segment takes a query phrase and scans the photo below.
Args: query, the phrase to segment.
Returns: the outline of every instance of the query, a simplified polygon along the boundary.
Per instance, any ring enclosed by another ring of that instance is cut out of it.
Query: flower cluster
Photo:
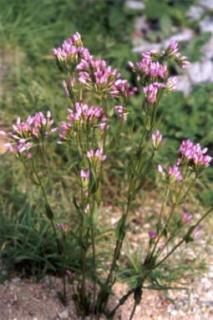
[[[154,82],[143,88],[145,89],[143,89],[147,102],[151,104],[151,105],[154,104],[157,100],[158,94],[160,90],[165,88],[166,86],[165,84],[158,82]]]
[[[185,211],[182,212],[181,219],[184,224],[188,224],[191,223],[192,219],[192,215],[187,211],[183,210]]]
[[[124,107],[121,105],[117,105],[114,107],[115,111],[120,119],[124,119],[125,118],[125,114]]]
[[[106,85],[111,86],[117,78],[119,75],[118,71],[110,66],[108,66],[105,60],[92,58],[90,59],[85,59],[83,60],[78,64],[76,69],[79,71],[79,81],[83,83],[88,85],[91,83],[102,86]]]
[[[165,51],[165,55],[166,55],[175,59],[176,62],[183,68],[187,68],[190,63],[189,63],[188,59],[179,52],[178,43],[176,41],[172,41],[168,46],[166,50]]]
[[[191,140],[187,139],[187,140],[182,141],[179,151],[182,156],[193,163],[193,164],[197,166],[202,166],[207,167],[209,166],[212,159],[213,158],[206,154],[208,150],[207,148],[201,148],[200,144],[194,144]]]
[[[65,40],[62,44],[61,47],[55,48],[53,50],[53,54],[56,58],[59,63],[73,62],[77,63],[82,59],[88,59],[90,56],[88,49],[83,47],[80,34],[78,33],[73,34],[70,38]]]
[[[135,90],[131,88],[127,81],[127,80],[122,79],[120,74],[117,70],[108,65],[106,61],[101,59],[95,58],[90,54],[88,49],[84,47],[82,43],[80,33],[76,33],[68,39],[64,41],[61,46],[53,50],[53,54],[56,58],[60,66],[70,70],[70,65],[75,68],[71,68],[72,72],[71,78],[66,81],[63,81],[63,86],[66,96],[72,95],[74,87],[79,88],[79,84],[87,91],[92,91],[102,95],[111,95],[111,97],[116,98],[122,97],[126,98],[134,94]]]
[[[169,72],[167,62],[169,58],[173,58],[182,68],[186,67],[189,63],[186,57],[181,55],[179,51],[178,46],[176,42],[171,42],[166,50],[164,50],[160,53],[153,51],[147,51],[142,53],[141,60],[135,63],[129,61],[129,67],[137,74],[137,79],[144,87],[143,89],[147,102],[152,105],[157,102],[158,96],[159,91],[165,89],[168,91],[174,91],[176,82],[174,77],[169,78]]]
[[[106,127],[107,119],[105,114],[104,113],[102,108],[98,106],[87,106],[89,105],[82,103],[78,102],[74,105],[73,109],[68,109],[67,121],[66,122],[62,122],[60,126],[59,127],[59,135],[61,139],[65,139],[66,140],[71,132],[71,130],[77,127],[79,128],[84,126],[88,124],[94,127],[98,127],[102,130]]]
[[[152,133],[152,139],[153,145],[155,149],[158,149],[160,145],[162,140],[162,136],[159,130],[156,130],[156,131]]]
[[[8,145],[8,150],[14,152],[18,154],[24,154],[28,157],[31,157],[31,153],[29,151],[31,148],[37,145],[47,137],[51,133],[57,129],[52,128],[53,120],[49,111],[45,114],[41,112],[39,112],[32,116],[28,116],[25,122],[20,120],[22,119],[17,118],[16,124],[12,126],[12,131],[9,135],[13,142]]]
[[[101,147],[99,150],[99,148],[95,150],[93,149],[89,149],[91,150],[87,151],[87,157],[90,161],[95,162],[101,162],[106,160],[106,156],[103,152],[103,150]]]
[[[172,166],[171,166],[166,170],[160,165],[157,166],[157,170],[163,178],[167,177],[168,178],[170,182],[179,182],[183,180],[183,176],[180,170],[180,167],[176,164]]]
[[[79,74],[79,81],[83,84],[89,89],[94,88],[99,91],[110,93],[112,97],[116,97],[121,96],[127,97],[133,94],[135,92],[131,88],[126,80],[121,79],[119,72],[115,69],[108,65],[105,60],[92,58],[82,59],[80,63],[77,65],[76,69]]]
[[[179,148],[179,153],[180,153],[182,157],[177,159],[176,164],[172,166],[171,165],[165,173],[165,171],[161,165],[158,165],[158,171],[162,176],[163,177],[168,176],[172,182],[177,181],[181,181],[183,180],[183,176],[180,169],[180,166],[182,166],[184,162],[182,161],[185,159],[190,163],[191,163],[196,166],[203,167],[208,167],[213,158],[206,154],[208,150],[207,148],[203,148],[198,144],[194,144],[191,140],[187,139],[188,140],[183,140]],[[154,146],[159,142],[157,141],[161,141],[162,136],[161,138],[160,132],[156,131],[156,132],[152,134],[152,139]]]
[[[172,181],[182,181],[183,179],[182,173],[181,172],[179,167],[180,166],[174,165],[168,168],[168,174]]]
[[[134,95],[137,91],[137,89],[133,87],[130,86],[127,80],[119,79],[117,79],[114,83],[111,89],[111,93],[112,97],[116,98],[120,96],[127,98],[128,97]]]
[[[153,61],[153,57],[155,56],[155,52],[151,51],[147,51],[143,53],[142,52],[142,57],[140,61],[134,64],[130,63],[130,67],[133,67],[133,70],[137,72],[139,75],[139,77],[146,77],[150,79],[155,80],[161,79],[164,80],[167,78],[168,74],[168,69],[166,64],[161,64],[161,63],[157,61]]]

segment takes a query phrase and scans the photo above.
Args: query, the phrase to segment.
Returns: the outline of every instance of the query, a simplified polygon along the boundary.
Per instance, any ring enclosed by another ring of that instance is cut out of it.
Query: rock
[[[188,96],[190,94],[192,87],[192,85],[187,75],[182,75],[174,77],[176,78],[176,91],[179,91],[183,92],[184,96]]]
[[[210,60],[213,60],[213,35],[212,35],[207,43],[203,46],[202,51],[204,55],[204,57],[205,57]]]
[[[126,6],[128,9],[135,10],[143,10],[145,7],[144,3],[142,1],[132,0],[127,0],[126,2]]]
[[[141,34],[141,36],[144,32],[145,33],[149,31],[149,27],[146,21],[146,18],[143,16],[142,16],[135,18],[134,27],[134,29],[136,34]]]
[[[190,29],[188,28],[184,28],[182,32],[175,35],[174,35],[165,41],[165,45],[167,45],[172,41],[182,42],[186,42],[192,39],[194,35],[193,31]]]
[[[19,284],[21,281],[22,280],[18,277],[13,278],[11,281],[13,284]]]
[[[213,82],[213,64],[210,60],[206,60],[202,62],[196,62],[191,64],[189,70],[188,68],[188,73],[191,80],[193,84],[196,84],[204,82]]]
[[[208,10],[213,10],[213,1],[211,0],[199,0],[199,4],[204,8]]]
[[[202,7],[198,6],[191,6],[187,14],[187,16],[191,19],[189,20],[195,21],[199,20],[204,13],[204,9]]]
[[[144,51],[153,50],[157,52],[159,52],[161,49],[161,44],[155,43],[150,43],[145,41],[141,41],[140,45],[136,46],[133,48],[133,52],[140,53]]]
[[[67,309],[65,309],[65,310],[58,314],[59,319],[69,319],[69,313]]]
[[[213,33],[213,18],[211,17],[206,17],[206,18],[202,20],[199,24],[199,25],[201,32],[208,32]]]

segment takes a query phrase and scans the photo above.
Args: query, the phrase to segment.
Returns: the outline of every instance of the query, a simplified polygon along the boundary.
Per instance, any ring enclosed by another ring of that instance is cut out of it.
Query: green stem
[[[96,294],[97,290],[97,286],[96,284],[97,280],[96,259],[96,247],[95,238],[94,221],[94,212],[95,202],[94,200],[91,214],[92,221],[91,232],[92,252],[93,260],[94,282],[93,295],[93,311],[95,311]]]
[[[175,203],[174,203],[171,208],[167,219],[157,238],[154,244],[150,257],[152,258],[155,252],[157,246],[162,236],[164,231],[168,224],[171,219],[173,213],[175,209],[177,204]],[[164,204],[163,206],[163,211],[164,209]],[[162,212],[161,215],[163,212],[162,210]]]
[[[134,303],[132,311],[130,315],[129,320],[132,320],[134,316],[136,309],[137,305],[138,305],[136,301],[134,301]]]
[[[196,223],[196,224],[189,228],[189,229],[186,233],[184,237],[174,246],[166,256],[155,265],[154,269],[155,269],[161,265],[164,261],[168,259],[175,250],[186,241],[187,237],[189,237],[198,225],[210,214],[213,209],[213,207],[210,207],[207,211]]]

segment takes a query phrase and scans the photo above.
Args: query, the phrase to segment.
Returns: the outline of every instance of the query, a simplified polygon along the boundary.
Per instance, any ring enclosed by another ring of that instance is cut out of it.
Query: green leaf
[[[47,202],[45,206],[46,211],[46,215],[49,220],[52,220],[54,216],[53,212],[49,204]]]

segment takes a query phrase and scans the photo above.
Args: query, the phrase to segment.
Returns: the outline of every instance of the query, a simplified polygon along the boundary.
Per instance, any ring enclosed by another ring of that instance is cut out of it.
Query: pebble
[[[67,309],[65,309],[65,310],[58,314],[60,320],[61,319],[68,319],[69,317],[69,313]]]
[[[172,36],[164,42],[166,46],[172,41],[182,42],[186,42],[192,39],[194,35],[194,33],[192,29],[187,28],[183,29],[183,31]]]
[[[205,9],[209,10],[213,10],[213,1],[211,0],[199,0],[199,4],[205,8]]]
[[[21,278],[17,277],[14,278],[10,281],[14,284],[17,284],[21,282]]]
[[[153,51],[159,52],[161,48],[161,44],[155,43],[151,43],[144,41],[139,45],[134,47],[133,52],[138,53],[140,53],[144,51],[155,50]]]
[[[134,23],[134,29],[137,35],[138,34],[139,34],[143,32],[147,32],[149,31],[149,27],[146,21],[146,18],[143,16],[139,16],[141,17],[136,17]]]
[[[127,0],[126,3],[126,7],[129,9],[135,10],[139,10],[139,11],[144,9],[145,7],[144,3],[142,2],[144,1],[131,0]]]
[[[211,17],[204,17],[206,18],[202,20],[199,24],[199,25],[201,32],[206,32],[213,33],[213,18]]]
[[[189,76],[193,84],[195,84],[207,82],[213,82],[213,63],[209,60],[204,60],[206,61],[192,63],[189,68],[188,71]]]
[[[206,59],[213,60],[213,34],[204,46],[203,46],[202,50],[203,54]]]
[[[191,6],[189,9],[189,10],[187,14],[187,16],[191,19],[189,20],[195,21],[199,20],[203,14],[204,13],[204,9],[202,7],[198,6]]]
[[[176,91],[180,91],[183,92],[184,96],[188,96],[190,93],[192,89],[192,84],[187,75],[182,75],[174,77],[176,78]]]

